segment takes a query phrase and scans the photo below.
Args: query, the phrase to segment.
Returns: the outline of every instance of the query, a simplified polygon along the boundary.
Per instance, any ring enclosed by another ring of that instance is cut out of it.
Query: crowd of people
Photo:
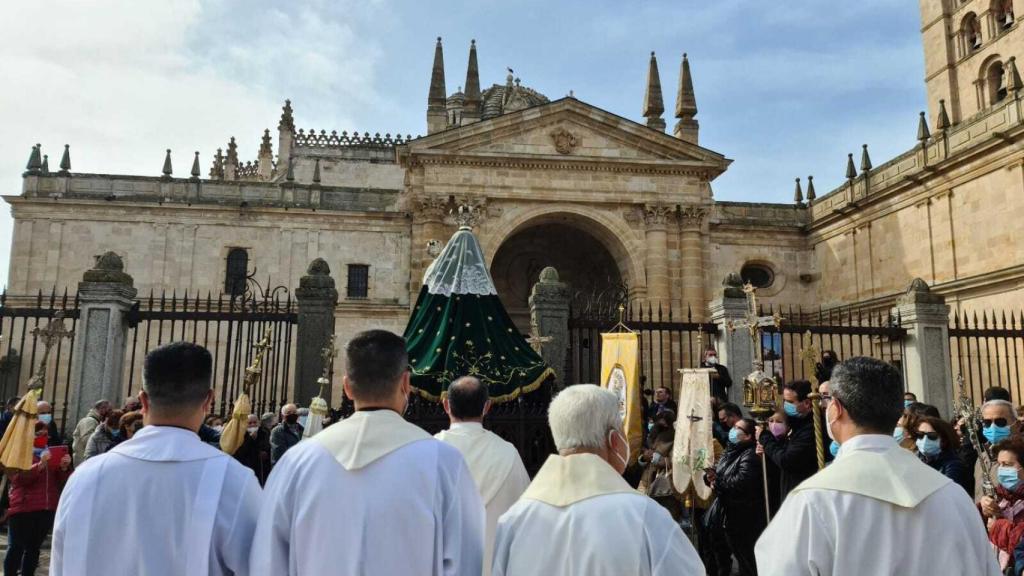
[[[632,457],[615,394],[589,384],[570,385],[553,398],[547,415],[556,450],[531,481],[516,448],[482,426],[491,404],[486,385],[472,375],[453,380],[443,403],[451,427],[433,438],[403,418],[411,389],[404,340],[388,331],[373,330],[360,334],[346,345],[345,392],[356,412],[311,437],[304,432],[308,411],[289,403],[278,414],[250,415],[243,445],[230,458],[218,447],[224,419],[210,415],[212,359],[208,351],[190,343],[168,344],[146,355],[143,391],[118,408],[99,400],[65,440],[59,435],[49,403],[39,402],[33,467],[5,474],[9,541],[4,574],[34,574],[43,542],[53,527],[51,574],[495,574],[696,574],[725,575],[876,574],[1022,574],[1024,567],[1024,428],[1004,388],[987,389],[977,422],[940,412],[905,391],[897,370],[882,362],[862,357],[840,362],[832,351],[822,358],[818,375],[830,377],[818,387],[823,441],[818,454],[811,382],[795,380],[781,387],[781,408],[761,427],[728,399],[733,381],[710,349],[703,364],[712,368],[714,458],[702,472],[713,497],[702,501],[693,488],[679,494],[672,479],[678,408],[670,388],[656,388],[644,404],[645,431],[642,452]],[[12,420],[14,401],[0,417],[0,429]],[[390,546],[396,539],[404,544],[399,555]]]
[[[657,400],[645,413],[648,426],[644,452],[637,464],[643,469],[639,487],[694,532],[708,575],[729,576],[737,569],[742,576],[759,574],[754,546],[789,494],[819,471],[811,382],[800,380],[785,383],[781,390],[781,406],[762,428],[744,415],[742,409],[713,387],[713,405],[716,464],[705,471],[705,482],[715,490],[712,501],[702,503],[692,492],[685,494],[663,489],[669,482],[650,481],[654,478],[668,480],[665,456],[671,454],[674,435],[671,430],[675,406],[669,390],[661,387],[654,393]],[[913,392],[902,393],[902,410],[891,434],[894,443],[962,489],[975,502],[976,512],[984,521],[993,553],[998,559],[1001,573],[1020,576],[1024,571],[1024,408],[1013,409],[1008,389],[993,387],[984,391],[979,420],[969,423],[959,414],[942,415],[936,407],[919,402]],[[816,375],[824,379],[818,389],[823,438],[821,459],[828,467],[839,454],[843,444],[830,432],[827,411],[834,398],[829,379],[839,362],[833,351],[826,351],[817,366]],[[979,458],[971,439],[971,427],[987,458]],[[987,471],[981,463],[991,462]]]

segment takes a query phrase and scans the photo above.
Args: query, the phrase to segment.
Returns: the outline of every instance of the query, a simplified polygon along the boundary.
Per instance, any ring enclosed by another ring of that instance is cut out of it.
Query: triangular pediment
[[[564,99],[434,134],[410,142],[399,153],[400,157],[417,154],[474,157],[528,158],[567,161],[598,161],[612,163],[699,167],[717,175],[724,171],[731,161],[719,154],[572,98]]]

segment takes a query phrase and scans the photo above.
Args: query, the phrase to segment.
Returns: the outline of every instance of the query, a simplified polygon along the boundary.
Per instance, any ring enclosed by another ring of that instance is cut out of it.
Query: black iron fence
[[[126,395],[136,394],[142,387],[142,369],[146,353],[156,347],[174,341],[189,341],[206,347],[214,357],[214,385],[215,397],[212,412],[223,416],[231,411],[233,402],[240,392],[246,368],[252,361],[256,344],[269,332],[270,348],[264,362],[264,371],[258,386],[249,392],[255,414],[275,410],[292,398],[295,347],[294,330],[298,317],[295,303],[284,289],[256,296],[249,293],[239,296],[224,295],[203,297],[171,294],[152,295],[138,301],[128,315],[129,327],[125,378]]]
[[[634,304],[623,309],[621,321],[628,328],[638,333],[640,356],[640,379],[645,390],[664,386],[675,389],[679,379],[677,369],[699,366],[704,347],[713,342],[718,329],[715,324],[695,321],[691,309],[687,310],[685,318],[679,318],[671,308],[655,307],[648,304]],[[618,311],[607,308],[591,309],[583,312],[571,311],[569,323],[569,351],[565,383],[599,383],[601,364],[601,334],[615,329],[619,322]]]
[[[1021,375],[1024,368],[1024,313],[997,314],[993,312],[971,313],[954,313],[949,329],[951,372],[955,381],[957,375],[962,375],[967,389],[977,405],[987,387],[994,386],[1006,388],[1015,402],[1020,403],[1024,395]]]
[[[843,311],[817,312],[806,313],[800,308],[781,308],[769,306],[758,311],[761,318],[774,317],[780,320],[777,325],[768,323],[762,329],[761,343],[766,372],[776,374],[782,381],[804,379],[817,375],[817,365],[823,352],[828,351],[839,361],[856,356],[870,356],[890,363],[898,368],[906,381],[903,365],[906,331],[901,325],[900,318],[888,312]],[[815,362],[805,362],[804,353],[812,349],[817,351]]]
[[[24,394],[24,385],[36,369],[42,358],[44,347],[40,338],[34,333],[34,329],[43,329],[58,312],[64,312],[64,323],[68,330],[74,331],[79,315],[77,295],[51,293],[47,296],[40,292],[34,296],[10,296],[5,290],[0,296],[0,397],[4,400]],[[71,385],[71,364],[73,356],[75,334],[68,338],[62,338],[54,347],[44,368],[45,381],[40,398],[53,405],[55,420],[63,436],[67,427],[65,415],[70,401]]]

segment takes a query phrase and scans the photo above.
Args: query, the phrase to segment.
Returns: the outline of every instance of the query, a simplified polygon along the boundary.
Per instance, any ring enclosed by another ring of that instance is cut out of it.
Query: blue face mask
[[[740,442],[739,435],[739,431],[736,427],[729,430],[728,439],[731,444],[736,444]]]
[[[119,438],[121,434],[119,429],[114,429],[116,430],[111,430],[111,436],[114,438]]]
[[[1010,436],[1010,426],[997,426],[993,424],[983,428],[983,434],[989,443],[993,445]]]
[[[941,441],[937,439],[933,440],[925,436],[923,436],[916,441],[917,448],[920,453],[926,456],[933,456],[938,455],[941,451]]]
[[[833,457],[836,457],[840,448],[840,443],[834,440],[833,440],[830,446],[829,450]]]
[[[52,421],[52,414],[40,414],[38,417],[39,421],[47,425],[49,425]]]
[[[905,408],[909,408],[912,403],[913,405],[913,401],[911,400],[904,400],[904,406]]]
[[[893,436],[894,440],[898,443],[902,443],[905,438],[905,431],[902,426],[898,426],[894,429]]]
[[[1010,491],[1016,490],[1020,482],[1017,469],[1013,467],[1009,467],[999,466],[997,475],[999,483],[1005,488]]]
[[[797,417],[800,415],[798,410],[795,404],[785,400],[784,405],[784,411],[788,416],[793,417]]]

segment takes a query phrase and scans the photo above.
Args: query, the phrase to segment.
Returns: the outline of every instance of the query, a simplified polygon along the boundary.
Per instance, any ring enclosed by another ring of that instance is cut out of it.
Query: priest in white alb
[[[155,349],[146,356],[141,400],[144,428],[103,455],[90,458],[72,474],[59,502],[52,542],[50,574],[56,576],[108,575],[112,576],[249,575],[249,552],[260,508],[260,487],[253,471],[221,451],[201,441],[197,434],[214,397],[211,385],[213,368],[211,355],[204,347],[180,341]]]
[[[568,387],[558,394],[549,406],[549,423],[558,454],[550,456],[521,498],[499,521],[493,555],[492,576],[524,576],[547,575],[570,576],[678,576],[705,575],[705,570],[699,556],[667,510],[651,499],[633,489],[621,476],[630,457],[628,443],[623,433],[618,397],[612,392],[587,383]]]
[[[836,366],[830,380],[831,397],[825,410],[829,436],[841,444],[836,459],[822,471],[808,479],[792,491],[755,546],[759,576],[901,576],[909,574],[935,576],[998,576],[1000,572],[977,508],[963,489],[895,443],[891,433],[903,411],[902,377],[894,367],[874,358],[854,357]]]
[[[458,379],[450,384],[443,406],[451,421],[450,428],[437,434],[438,439],[454,446],[460,451],[465,459],[484,504],[486,512],[485,548],[483,574],[490,574],[490,564],[492,557],[493,541],[498,519],[517,501],[530,483],[530,479],[516,447],[499,436],[483,428],[483,419],[491,407],[487,386],[475,377],[467,376]]]
[[[483,556],[484,508],[469,470],[458,449],[437,440],[402,417],[412,388],[404,339],[381,329],[360,333],[347,344],[343,385],[346,394],[354,400],[355,414],[290,449],[277,464],[268,481],[252,549],[250,573],[256,576],[319,576],[327,574],[427,576],[479,574]]]

